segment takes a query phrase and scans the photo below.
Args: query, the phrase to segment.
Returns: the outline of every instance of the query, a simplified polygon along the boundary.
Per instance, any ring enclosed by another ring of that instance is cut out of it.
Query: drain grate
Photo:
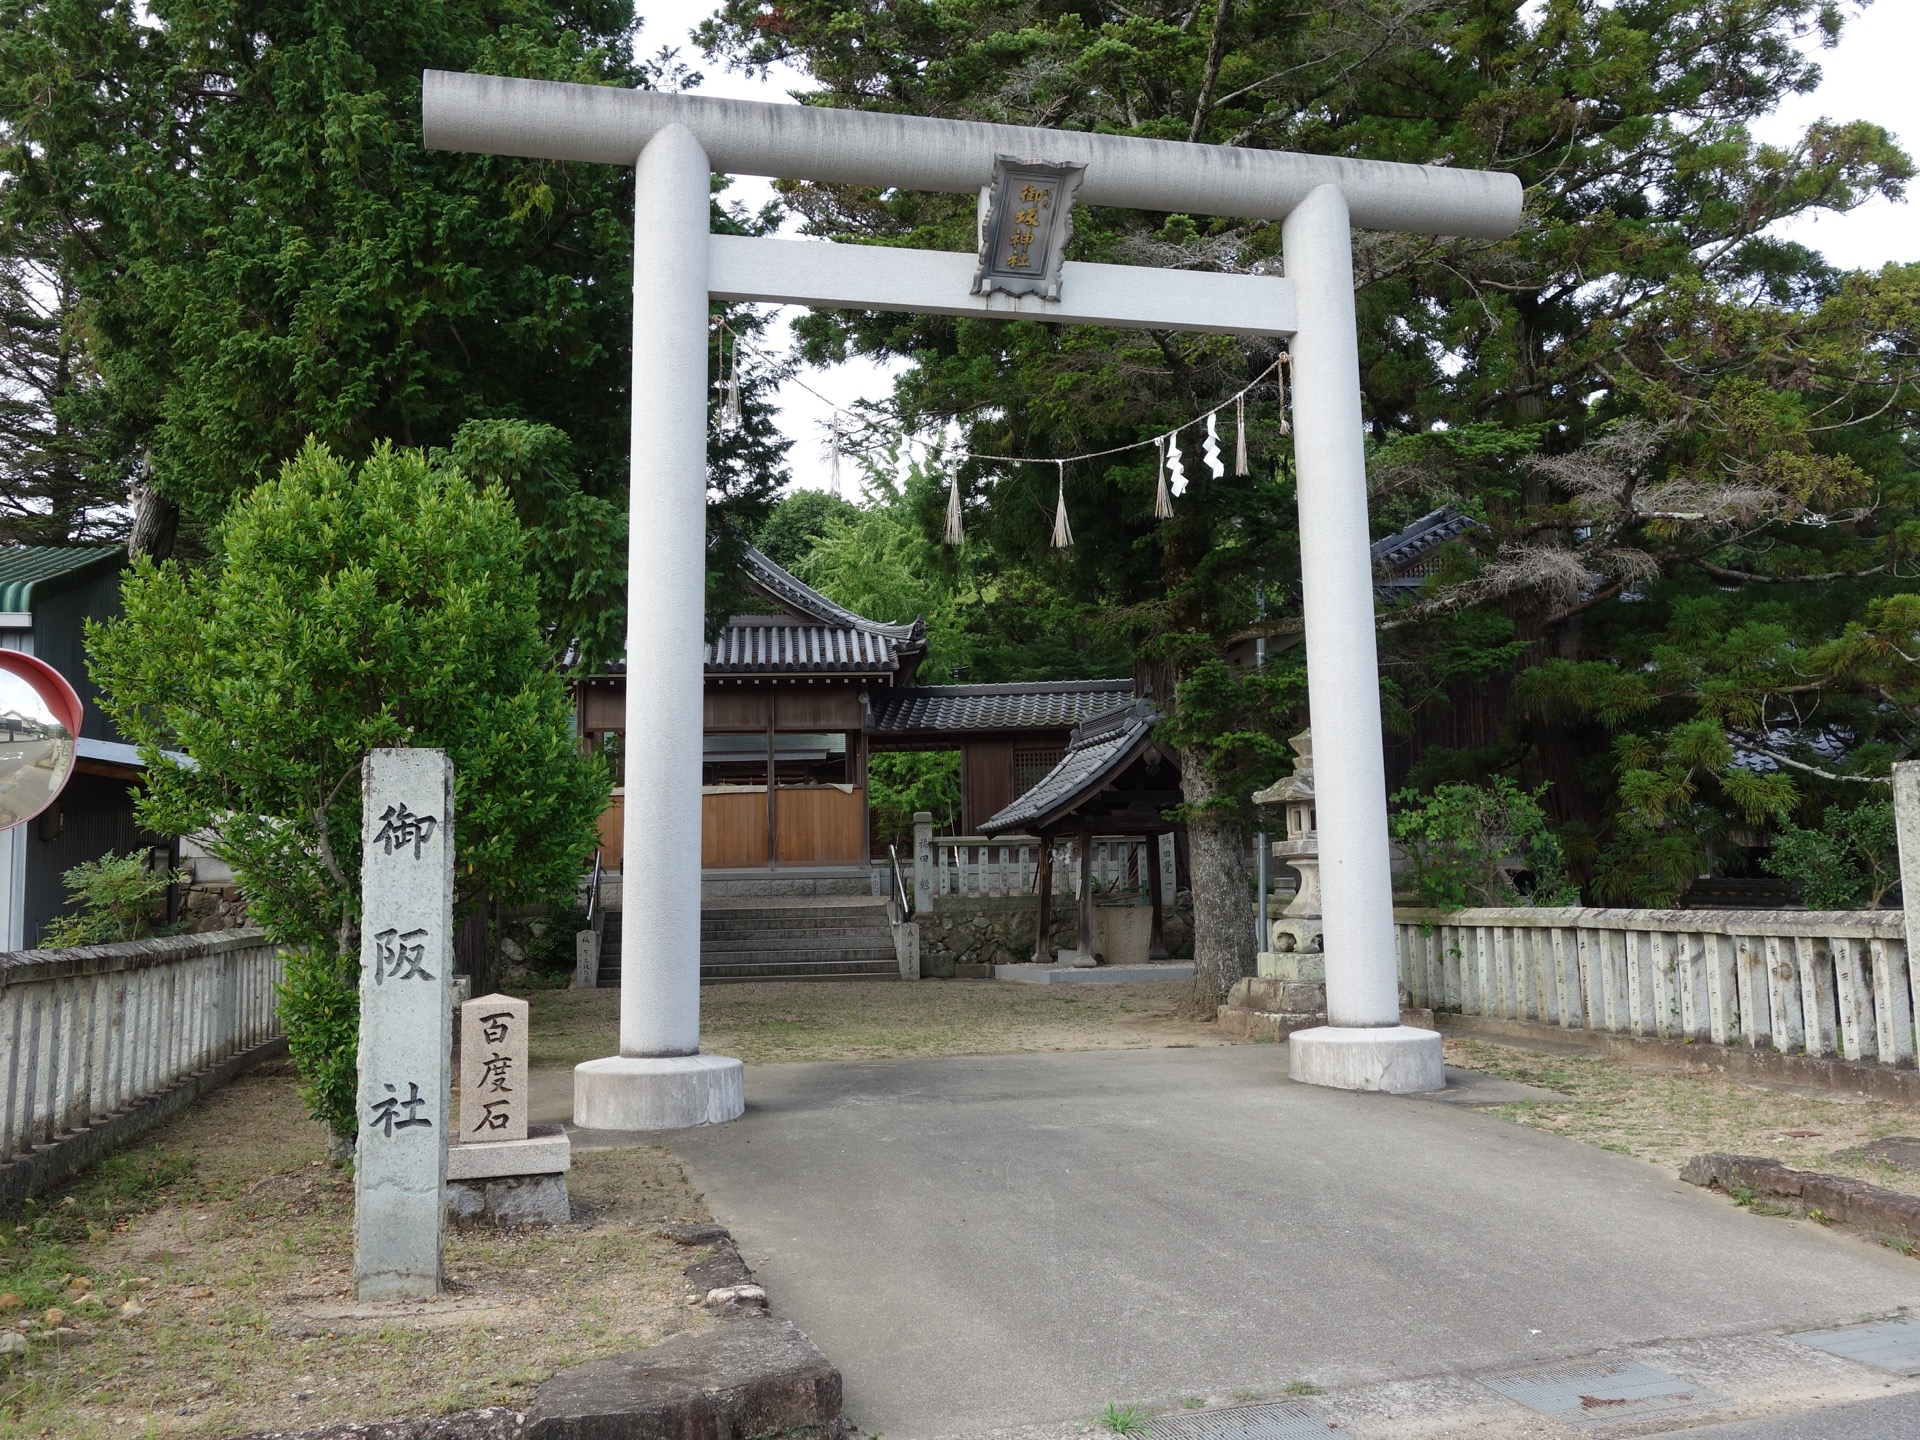
[[[1531,1409],[1581,1429],[1598,1429],[1647,1418],[1675,1416],[1707,1410],[1724,1403],[1721,1398],[1683,1379],[1634,1361],[1571,1369],[1537,1370],[1518,1374],[1480,1378],[1480,1383]]]
[[[1807,1346],[1903,1376],[1920,1375],[1920,1318],[1904,1318],[1794,1334],[1788,1337]]]
[[[1334,1427],[1311,1405],[1291,1400],[1229,1407],[1210,1411],[1192,1411],[1158,1416],[1149,1422],[1148,1440],[1325,1440]]]

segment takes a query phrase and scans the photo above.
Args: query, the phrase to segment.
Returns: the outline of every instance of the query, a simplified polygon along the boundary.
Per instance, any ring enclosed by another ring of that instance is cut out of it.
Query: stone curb
[[[725,1227],[712,1224],[670,1224],[657,1227],[661,1237],[709,1252],[686,1267],[687,1301],[729,1321],[702,1333],[672,1335],[651,1346],[563,1370],[542,1383],[525,1414],[498,1407],[418,1420],[340,1424],[295,1432],[253,1432],[237,1440],[695,1440],[841,1440],[842,1376],[801,1331],[767,1313],[767,1301]]]
[[[1757,1196],[1788,1198],[1847,1227],[1878,1237],[1889,1237],[1920,1246],[1920,1196],[1890,1190],[1849,1177],[1794,1169],[1768,1158],[1714,1153],[1694,1157],[1681,1169],[1680,1178],[1690,1184],[1730,1191],[1743,1188]]]

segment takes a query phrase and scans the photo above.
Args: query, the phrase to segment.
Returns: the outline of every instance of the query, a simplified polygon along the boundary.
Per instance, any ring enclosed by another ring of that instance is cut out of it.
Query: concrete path
[[[849,1417],[892,1440],[1072,1432],[1108,1404],[1279,1395],[1292,1380],[1355,1396],[1347,1434],[1453,1434],[1443,1411],[1477,1434],[1572,1434],[1474,1383],[1474,1377],[1570,1357],[1637,1358],[1700,1372],[1752,1413],[1903,1392],[1911,1383],[1780,1340],[1780,1331],[1920,1306],[1920,1263],[1808,1224],[1753,1216],[1646,1163],[1523,1128],[1468,1106],[1298,1087],[1286,1080],[1286,1048],[1263,1046],[749,1067],[747,1116],[733,1125],[661,1136],[687,1159],[716,1216],[731,1227],[771,1297],[844,1370]],[[1491,1084],[1486,1101],[1519,1099]]]

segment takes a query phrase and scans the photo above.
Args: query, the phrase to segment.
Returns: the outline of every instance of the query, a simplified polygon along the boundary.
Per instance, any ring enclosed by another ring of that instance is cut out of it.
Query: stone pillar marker
[[[522,1141],[528,1138],[529,1100],[528,1082],[529,1002],[495,993],[461,1005],[460,1082],[460,1142]]]
[[[444,752],[430,749],[376,749],[364,760],[359,1068],[355,1222],[355,1286],[362,1301],[427,1298],[440,1291],[449,1124],[453,861],[452,766]]]

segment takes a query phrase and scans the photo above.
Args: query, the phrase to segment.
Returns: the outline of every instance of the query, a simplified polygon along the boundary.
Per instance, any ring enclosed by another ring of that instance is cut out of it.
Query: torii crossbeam
[[[741,1062],[699,1053],[699,943],[708,310],[710,298],[1290,337],[1309,696],[1315,735],[1329,1025],[1290,1037],[1292,1078],[1342,1088],[1420,1091],[1444,1085],[1438,1034],[1399,1025],[1351,251],[1351,227],[1491,239],[1511,234],[1521,214],[1522,186],[1508,174],[431,71],[424,74],[424,133],[431,148],[636,166],[628,674],[656,682],[629,685],[619,1054],[576,1070],[574,1123],[587,1128],[656,1129],[730,1120],[744,1109]],[[1057,297],[972,292],[973,255],[710,235],[710,172],[976,194],[1005,157],[1082,167],[1078,203],[1282,221],[1284,279],[1066,263]]]

